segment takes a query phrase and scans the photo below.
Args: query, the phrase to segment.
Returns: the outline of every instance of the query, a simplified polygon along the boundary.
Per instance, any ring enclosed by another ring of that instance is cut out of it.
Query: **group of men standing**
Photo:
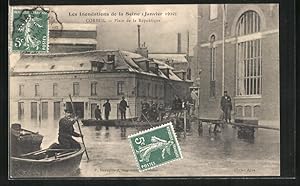
[[[65,117],[61,118],[59,122],[59,132],[58,139],[59,145],[63,148],[80,148],[80,144],[75,140],[71,137],[83,137],[82,134],[76,133],[73,126],[76,121],[77,121],[78,117],[73,115],[72,111],[65,109]],[[142,116],[145,120],[149,119],[154,121],[158,119],[158,115],[159,111],[164,111],[163,105],[158,106],[152,102],[150,106],[147,102],[142,103]],[[222,109],[225,122],[231,123],[231,114],[232,106],[231,97],[227,93],[227,91],[224,91],[224,96],[222,96],[220,104]],[[119,108],[121,115],[121,119],[124,120],[126,119],[126,111],[129,107],[126,101],[124,95],[120,101]],[[177,110],[180,109],[185,109],[184,102],[176,95],[173,104],[173,109]],[[109,121],[109,117],[111,110],[111,105],[108,98],[103,105],[104,109],[105,119]],[[101,112],[98,105],[95,111],[95,118],[102,121]]]
[[[165,105],[161,104],[154,103],[151,99],[150,103],[146,102],[147,101],[141,102],[142,108],[142,110],[140,120],[143,121],[151,121],[155,122],[161,120],[163,116],[164,106]]]
[[[125,121],[126,117],[126,109],[129,108],[129,107],[126,100],[125,101],[125,97],[123,95],[121,102],[120,100],[119,108],[121,116],[122,121],[124,119]],[[111,105],[109,101],[109,99],[108,98],[104,104],[103,104],[105,116],[105,120],[109,120],[109,116],[111,111]],[[102,120],[102,116],[101,111],[99,107],[98,105],[94,112],[96,120]]]

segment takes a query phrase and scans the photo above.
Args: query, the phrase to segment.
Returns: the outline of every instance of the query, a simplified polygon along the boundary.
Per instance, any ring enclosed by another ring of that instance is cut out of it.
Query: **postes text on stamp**
[[[137,133],[128,137],[135,157],[139,171],[142,171],[154,168],[178,159],[182,158],[180,147],[177,140],[176,135],[171,122],[169,123]]]
[[[48,50],[48,12],[44,10],[31,10],[13,9],[13,17],[12,48],[13,51],[28,52],[47,52]]]

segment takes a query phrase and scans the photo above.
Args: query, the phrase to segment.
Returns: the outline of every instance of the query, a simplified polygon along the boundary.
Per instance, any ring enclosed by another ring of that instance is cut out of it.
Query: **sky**
[[[192,50],[196,43],[197,19],[197,5],[107,5],[103,6],[53,6],[49,8],[56,12],[59,20],[63,23],[90,23],[91,19],[99,19],[112,20],[112,22],[107,22],[93,23],[97,25],[98,33],[97,37],[98,43],[98,49],[120,49],[134,51],[137,47],[137,25],[141,24],[141,43],[145,42],[150,52],[177,52],[177,33],[181,33],[182,52],[186,52],[187,44],[187,31],[189,31],[190,53],[192,55],[193,50]],[[132,20],[133,18],[137,20],[141,18],[146,19],[160,20],[160,22],[153,23],[153,22],[144,23],[132,22],[126,22],[122,23],[118,22],[114,22],[114,19],[124,19],[125,21],[128,19]],[[96,13],[109,14],[109,16],[80,16],[79,13]],[[144,12],[153,13],[162,13],[162,16],[143,16]],[[110,16],[114,12],[122,12],[124,16]],[[164,14],[169,12],[176,13],[176,16],[168,16]],[[126,12],[131,13],[140,13],[140,16],[134,15],[126,15]],[[77,16],[69,16],[73,14],[77,14]]]
[[[187,52],[187,32],[189,32],[189,53],[191,57],[193,54],[193,49],[197,40],[197,5],[176,5],[106,5],[84,6],[45,6],[43,7],[51,10],[56,13],[59,21],[63,23],[90,24],[92,19],[105,19],[106,22],[98,22],[92,24],[97,24],[97,40],[98,42],[97,49],[118,49],[131,51],[135,51],[137,47],[137,24],[141,25],[141,45],[145,42],[150,53],[158,52],[163,53],[173,53],[177,52],[177,33],[181,33],[181,52]],[[19,58],[21,56],[17,53],[10,53],[10,66],[12,67]],[[151,19],[159,22],[154,23],[152,22],[143,23],[139,22],[132,22],[133,19],[137,20],[142,19]],[[84,14],[89,13],[107,14],[110,16],[97,15],[99,16],[79,16],[80,12]],[[128,18],[131,22],[115,22],[115,19],[122,19],[126,21]],[[150,15],[144,16],[145,12],[150,13],[160,13],[163,15]],[[33,8],[33,6],[20,6],[19,8]],[[141,14],[139,15],[126,15],[126,12],[130,14]],[[110,15],[114,12],[118,14],[115,16]],[[120,17],[119,12],[123,13],[124,15]],[[170,12],[170,16],[165,15]],[[113,22],[107,22],[109,19]],[[77,17],[73,15],[77,13]],[[10,6],[10,11],[13,9]],[[54,15],[52,12],[50,15]]]

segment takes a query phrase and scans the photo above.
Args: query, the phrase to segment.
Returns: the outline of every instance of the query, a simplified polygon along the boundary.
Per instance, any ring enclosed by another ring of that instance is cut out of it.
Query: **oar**
[[[87,160],[89,160],[89,158],[86,148],[83,137],[80,125],[77,119],[76,121],[78,125],[79,130],[81,135],[82,142],[85,150],[85,155],[86,153]],[[72,100],[71,94],[70,96],[69,94],[70,99],[73,112],[74,116],[76,116],[73,103]]]
[[[25,154],[21,154],[20,157],[23,157],[33,155],[37,155],[43,153],[50,152],[48,151],[52,152],[51,151],[57,152],[64,151],[70,151],[79,150],[77,149],[43,149],[36,151],[27,153]]]

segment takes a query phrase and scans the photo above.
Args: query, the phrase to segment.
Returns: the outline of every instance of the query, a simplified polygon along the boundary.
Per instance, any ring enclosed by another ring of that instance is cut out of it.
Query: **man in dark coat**
[[[176,95],[175,94],[175,99],[173,101],[173,110],[181,110],[182,108],[182,100]]]
[[[60,148],[73,149],[80,149],[80,145],[77,141],[72,138],[72,136],[77,137],[82,137],[82,135],[78,133],[75,132],[74,129],[73,125],[76,121],[79,118],[75,117],[73,119],[71,111],[66,109],[65,112],[65,116],[59,120],[59,129],[58,140]]]
[[[147,121],[148,120],[148,116],[150,108],[150,106],[148,102],[146,102],[146,100],[143,102],[141,102],[142,106],[141,117],[140,116],[141,121]]]
[[[107,99],[106,103],[103,104],[105,115],[105,119],[108,120],[109,120],[109,116],[111,109],[111,104],[109,103],[109,99]]]
[[[224,96],[222,96],[221,101],[221,108],[224,114],[224,116],[225,122],[226,122],[230,123],[231,121],[231,115],[232,105],[231,98],[228,94],[227,96],[227,91],[224,91]]]
[[[95,110],[95,116],[96,120],[102,120],[101,113],[101,109],[100,111],[99,106],[97,106],[97,108]]]
[[[129,107],[126,101],[125,102],[125,97],[123,96],[121,101],[119,105],[119,109],[121,113],[121,120],[126,120],[126,108],[130,108]]]

